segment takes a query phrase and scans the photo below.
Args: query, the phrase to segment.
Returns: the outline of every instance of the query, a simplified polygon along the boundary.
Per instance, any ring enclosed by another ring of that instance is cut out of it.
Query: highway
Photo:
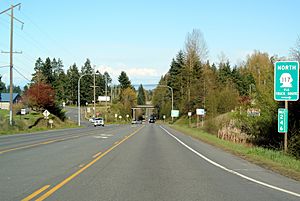
[[[110,125],[103,127],[90,127],[43,132],[32,134],[23,134],[0,137],[0,201],[30,200],[81,201],[100,201],[104,200],[115,201],[187,201],[191,200],[208,201],[280,201],[284,200],[291,201],[300,200],[300,182],[284,177],[232,155],[212,146],[182,134],[164,125],[152,124],[142,125]]]

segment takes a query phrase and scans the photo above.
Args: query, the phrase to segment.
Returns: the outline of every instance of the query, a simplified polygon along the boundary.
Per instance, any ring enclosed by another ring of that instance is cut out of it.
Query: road
[[[91,127],[11,136],[0,136],[0,201],[29,200],[90,201],[108,200],[133,201],[155,200],[163,201],[174,200],[183,201],[187,200],[220,201],[256,201],[260,200],[267,201],[300,200],[300,183],[259,167],[223,151],[184,135],[168,127],[155,124],[147,124],[143,125],[113,125],[95,128]]]

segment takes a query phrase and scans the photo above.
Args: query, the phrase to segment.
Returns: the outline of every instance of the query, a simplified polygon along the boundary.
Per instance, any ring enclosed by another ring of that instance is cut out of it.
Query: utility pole
[[[107,120],[107,115],[108,111],[107,106],[107,74],[105,74],[105,100],[106,104],[105,109],[106,107],[105,121]]]
[[[10,8],[7,9],[1,12],[0,15],[4,13],[5,13],[10,10],[11,11],[10,18],[11,22],[10,33],[10,52],[9,50],[10,58],[10,114],[10,120],[9,118],[10,126],[14,125],[13,124],[13,54],[16,53],[21,53],[19,52],[13,52],[13,42],[14,20],[16,20],[22,24],[22,27],[24,23],[23,22],[19,20],[14,17],[14,8],[21,5],[20,3],[15,5],[12,3]],[[2,50],[2,53],[9,53],[7,52],[3,52]]]
[[[94,67],[94,81],[93,79],[94,83],[93,87],[94,89],[94,115],[93,115],[95,119],[96,115],[96,102],[95,93],[96,89],[95,91],[96,87],[95,82],[95,65]]]
[[[13,16],[13,5],[11,5],[11,24],[10,41],[10,124],[12,127],[13,123],[13,21],[14,23]]]
[[[96,83],[95,79],[96,75],[97,74],[95,73],[99,74],[98,70],[97,72],[95,72],[95,70],[96,66],[94,64],[93,76],[94,74],[93,82],[93,86],[90,86],[94,88],[93,94],[94,98],[94,109],[93,116],[95,119],[96,115],[96,87],[97,87],[99,86],[96,86],[95,81]]]

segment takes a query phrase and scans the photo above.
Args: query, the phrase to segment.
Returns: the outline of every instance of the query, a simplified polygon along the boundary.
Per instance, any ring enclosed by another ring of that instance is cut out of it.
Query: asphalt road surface
[[[163,201],[174,200],[183,201],[187,200],[212,201],[265,201],[300,200],[300,183],[259,167],[223,151],[179,133],[167,127],[154,124],[144,125],[115,125],[92,128],[70,129],[32,134],[26,134],[0,137],[0,201],[29,200],[82,201],[100,201],[104,200],[115,201]]]

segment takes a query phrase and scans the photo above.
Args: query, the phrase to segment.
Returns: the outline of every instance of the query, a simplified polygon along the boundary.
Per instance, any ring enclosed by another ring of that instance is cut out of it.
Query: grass
[[[25,115],[14,115],[14,119],[15,125],[10,127],[9,122],[9,111],[5,110],[0,110],[0,128],[1,126],[0,135],[18,134],[21,133],[31,133],[41,131],[69,128],[74,128],[79,127],[71,121],[67,121],[63,122],[56,117],[50,115],[50,118],[54,120],[53,129],[52,127],[51,129],[49,125],[47,125],[47,121],[43,119],[43,115],[41,113],[33,112],[30,113]],[[31,128],[28,128],[34,124],[38,121],[37,125],[36,125]]]
[[[273,171],[289,177],[294,179],[300,181],[300,161],[293,157],[285,154],[281,151],[266,149],[259,147],[248,146],[243,144],[238,144],[220,139],[216,136],[202,131],[196,128],[190,128],[186,125],[171,125],[171,127],[188,135],[222,149],[245,159],[249,161],[264,167]]]

